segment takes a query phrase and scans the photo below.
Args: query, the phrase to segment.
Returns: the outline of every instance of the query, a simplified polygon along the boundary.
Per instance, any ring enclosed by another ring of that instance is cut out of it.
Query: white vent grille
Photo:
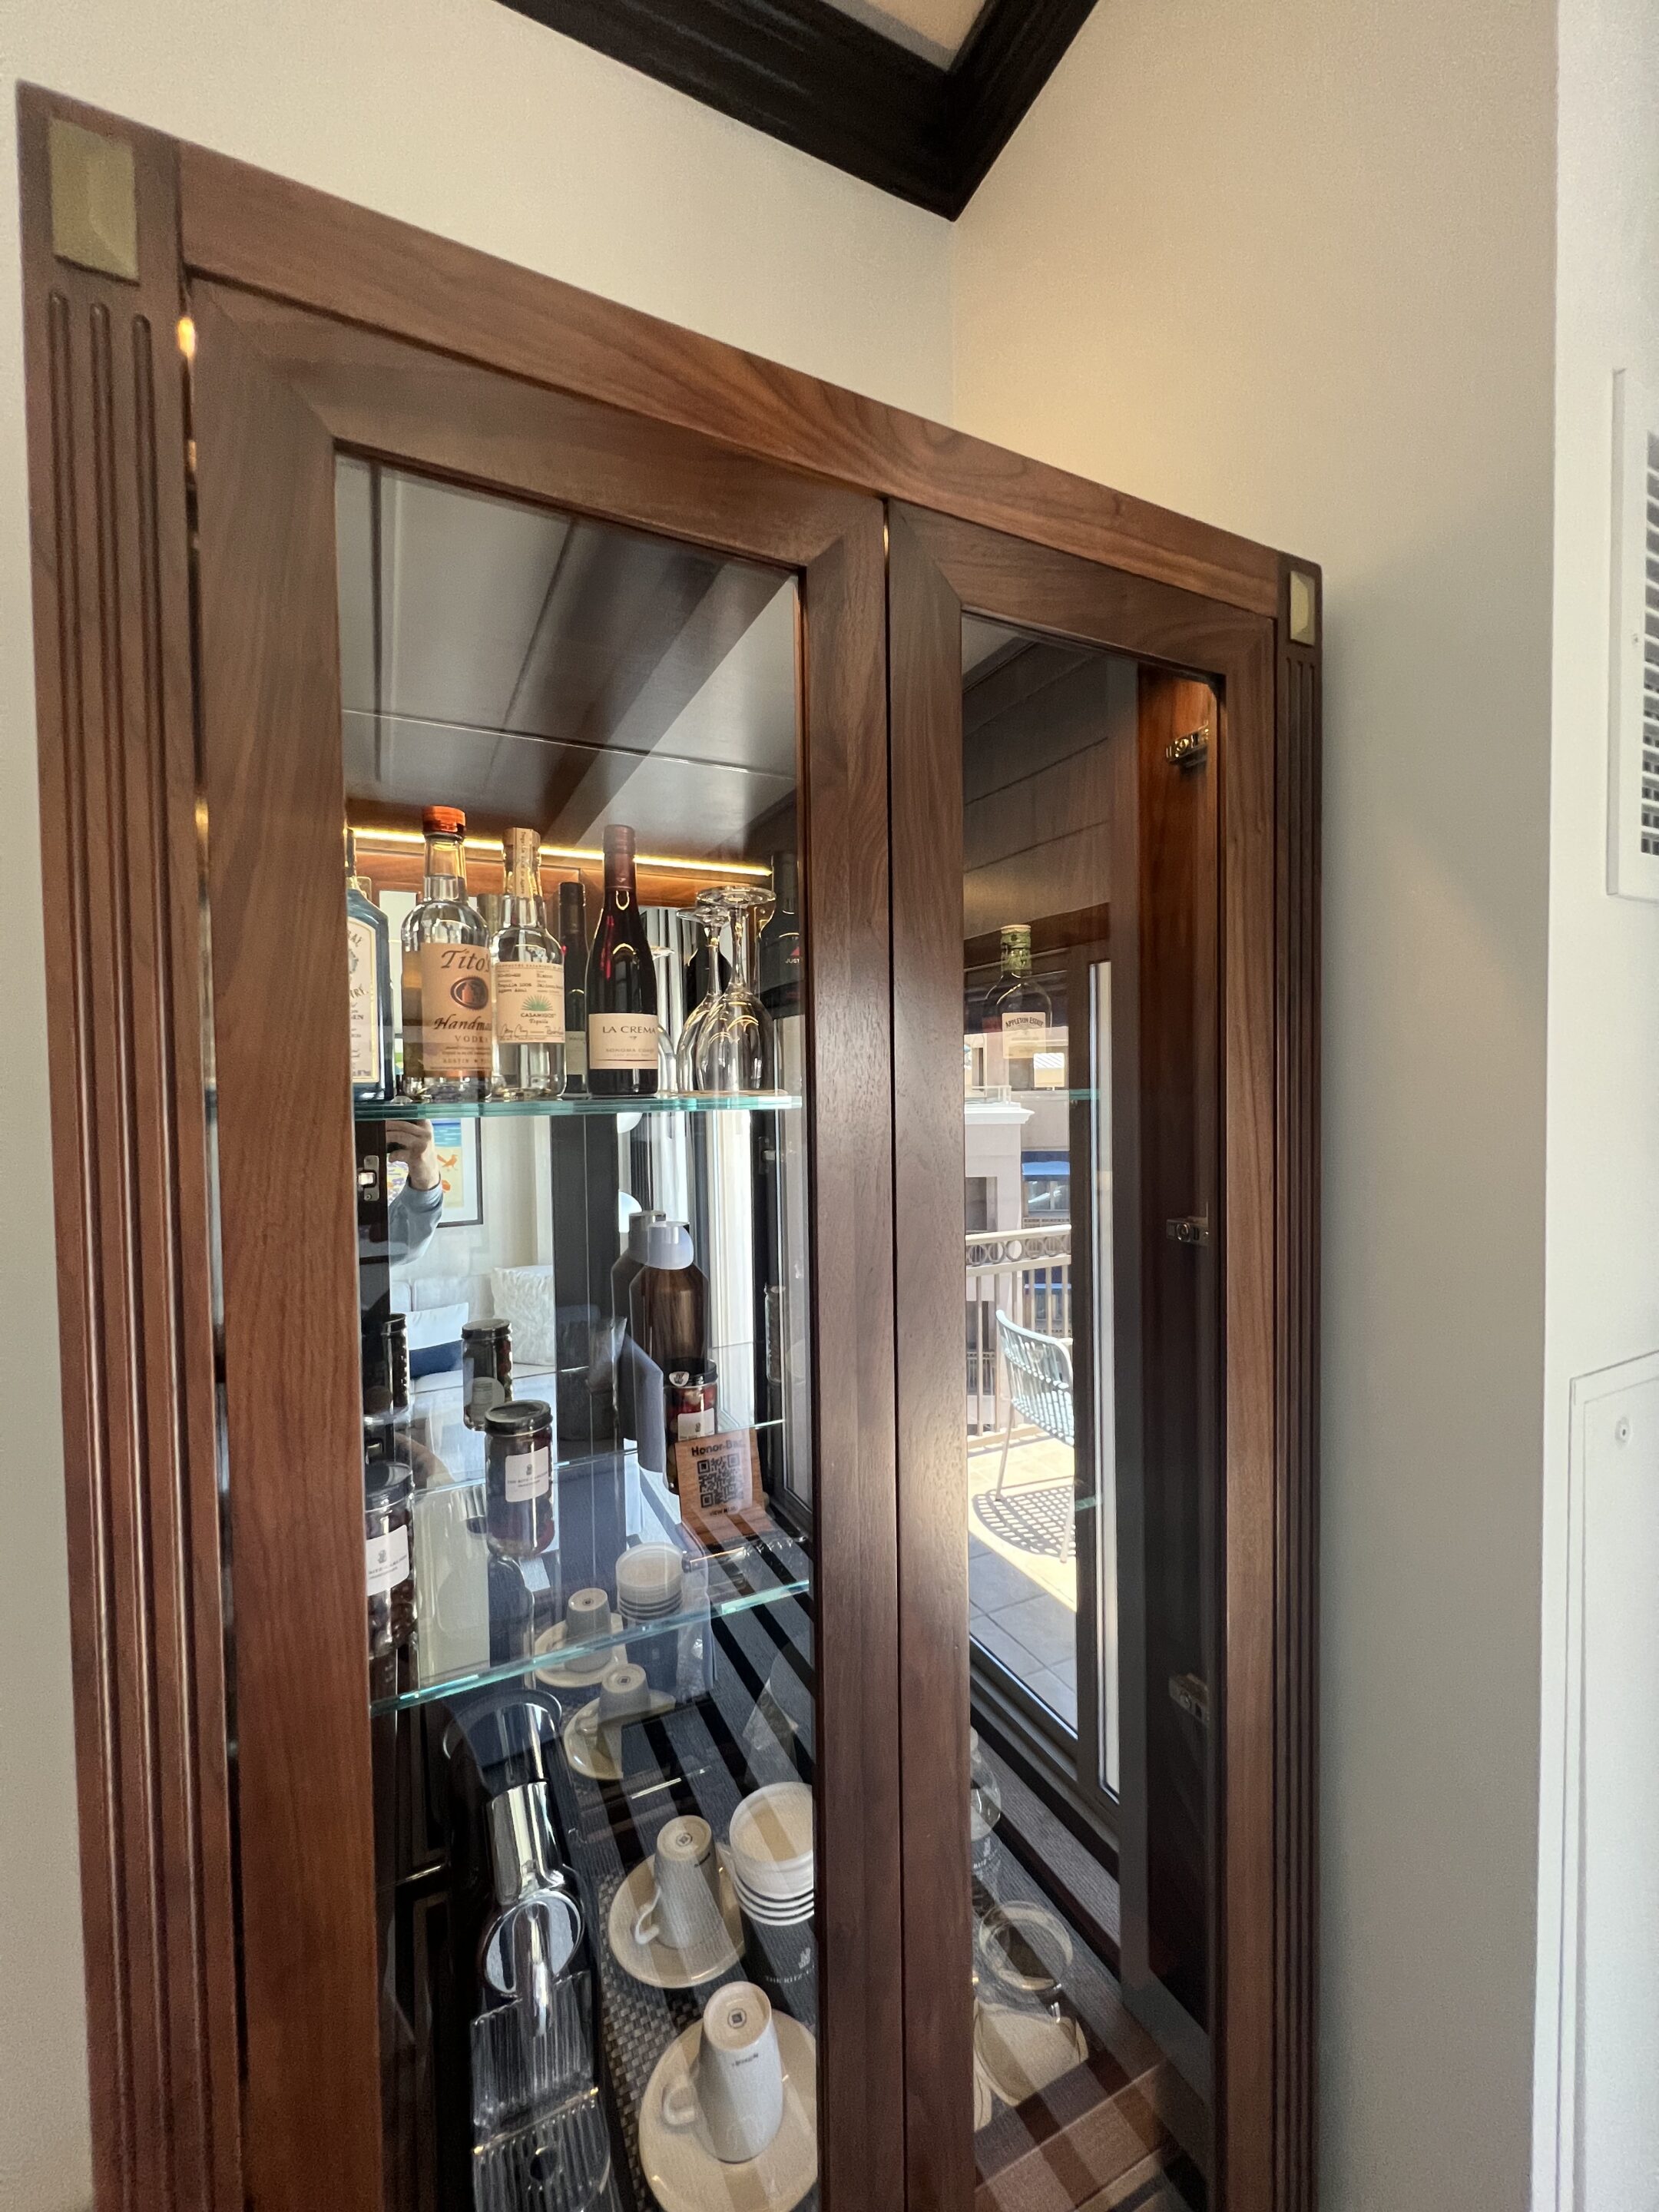
[[[1609,890],[1617,895],[1659,900],[1659,401],[1627,372],[1615,377],[1612,642],[1610,681]]]

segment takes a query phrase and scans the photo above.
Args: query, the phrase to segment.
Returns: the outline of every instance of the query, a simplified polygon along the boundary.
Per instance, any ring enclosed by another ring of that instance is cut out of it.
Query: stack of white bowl
[[[662,1543],[642,1543],[621,1554],[615,1565],[619,1610],[625,1622],[641,1623],[673,1614],[680,1607],[683,1592],[684,1561],[676,1546]]]
[[[728,1869],[744,1915],[760,1929],[794,1928],[811,1923],[815,1902],[812,1793],[807,1785],[796,1782],[766,1785],[741,1800],[732,1816],[729,1833]]]

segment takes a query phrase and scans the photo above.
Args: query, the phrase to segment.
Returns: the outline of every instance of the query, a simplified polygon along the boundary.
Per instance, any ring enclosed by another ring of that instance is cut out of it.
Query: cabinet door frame
[[[934,511],[894,502],[889,514],[890,661],[895,882],[908,888],[895,907],[896,1266],[899,1374],[908,2203],[956,2212],[973,2199],[971,2017],[960,1990],[938,1975],[937,1960],[969,1955],[971,1929],[967,1838],[969,1635],[965,1494],[962,1474],[959,1220],[963,797],[960,622],[965,612],[1218,680],[1219,704],[1211,757],[1219,877],[1220,1216],[1211,1230],[1219,1250],[1224,1365],[1221,1510],[1226,1534],[1218,1596],[1224,1655],[1217,1777],[1215,2166],[1224,2212],[1276,2212],[1311,2190],[1292,2100],[1305,2096],[1312,1988],[1298,1979],[1311,1938],[1306,1878],[1313,1765],[1304,1710],[1312,1595],[1310,1439],[1302,1425],[1311,1316],[1310,1160],[1313,884],[1307,851],[1313,729],[1271,618]]]
[[[807,481],[711,441],[209,283],[190,289],[199,578],[199,719],[216,1063],[230,1586],[235,1603],[242,1965],[248,2032],[244,2153],[251,2186],[270,2203],[301,2204],[325,2141],[336,2198],[368,2212],[380,2199],[370,1765],[360,1564],[355,1230],[337,868],[342,775],[333,502],[337,451],[791,568],[799,578],[803,643],[800,747],[810,1091],[817,1709],[823,2163],[826,2204],[898,2203],[900,1990],[889,1966],[899,1942],[896,1696],[897,1589],[893,1507],[888,1090],[886,781],[882,510],[868,496]],[[310,1203],[295,1213],[292,1159],[272,1130],[304,1132]]]
[[[190,566],[189,435],[176,318],[204,282],[331,319],[334,329],[406,339],[454,366],[504,371],[529,392],[594,399],[644,424],[697,434],[842,490],[917,505],[1266,617],[1276,638],[1275,1613],[1276,1822],[1273,2063],[1277,2202],[1313,2204],[1315,1896],[1319,580],[1317,567],[45,89],[19,87],[19,170],[71,1639],[95,2183],[101,2212],[234,2212],[247,2200],[246,2014],[240,2001],[199,976],[204,950],[198,907]],[[88,132],[134,179],[137,256],[54,236],[50,137],[55,123]],[[886,824],[856,823],[860,896],[886,897],[867,860]],[[890,1220],[870,1296],[890,1298]],[[878,1854],[860,1869],[884,1926]],[[885,992],[880,975],[860,972],[851,988]]]

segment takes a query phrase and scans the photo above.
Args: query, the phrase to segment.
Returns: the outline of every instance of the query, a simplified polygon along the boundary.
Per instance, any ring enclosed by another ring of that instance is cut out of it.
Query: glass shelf
[[[801,1541],[775,1526],[715,1552],[686,1546],[686,1601],[678,1612],[654,1620],[617,1626],[572,1645],[562,1642],[550,1650],[533,1649],[537,1634],[562,1617],[562,1590],[585,1586],[605,1586],[615,1606],[614,1576],[563,1576],[557,1551],[538,1560],[514,1563],[492,1559],[483,1533],[483,1486],[458,1481],[435,1492],[417,1493],[414,1504],[414,1548],[419,1610],[428,1614],[425,1644],[419,1619],[411,1644],[371,1660],[371,1715],[411,1708],[551,1670],[578,1668],[622,1646],[635,1650],[682,1631],[708,1636],[715,1621],[804,1596],[811,1588],[811,1559]],[[513,1578],[529,1601],[508,1624],[503,1624],[490,1574]],[[563,1704],[576,1704],[598,1692],[600,1668],[588,1681],[547,1683]],[[519,1647],[502,1657],[494,1657],[504,1626]],[[673,1525],[644,1531],[647,1540],[672,1540]]]
[[[670,1093],[639,1099],[599,1099],[583,1095],[552,1100],[490,1099],[458,1102],[399,1097],[388,1102],[355,1103],[355,1119],[361,1123],[392,1119],[503,1119],[631,1116],[687,1113],[743,1112],[784,1112],[798,1110],[803,1102],[798,1094],[770,1091],[752,1093]]]

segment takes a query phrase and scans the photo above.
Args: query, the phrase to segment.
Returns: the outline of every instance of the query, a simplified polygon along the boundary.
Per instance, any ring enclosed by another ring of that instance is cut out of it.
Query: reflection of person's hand
[[[388,1120],[385,1125],[388,1154],[404,1158],[408,1165],[410,1187],[417,1190],[431,1190],[441,1182],[431,1125],[424,1121]]]

